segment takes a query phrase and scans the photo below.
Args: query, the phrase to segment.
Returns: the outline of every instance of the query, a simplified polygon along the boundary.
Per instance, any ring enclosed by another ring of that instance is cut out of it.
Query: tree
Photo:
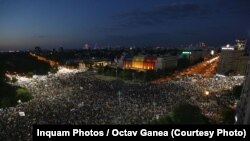
[[[16,77],[13,77],[11,80],[12,83],[14,83],[18,81]]]
[[[154,124],[158,124],[162,125],[167,124],[174,124],[173,117],[172,118],[173,114],[171,111],[169,114],[165,115],[159,119],[157,120],[155,120],[151,123]]]
[[[11,100],[11,99],[7,97],[3,97],[5,98],[0,99],[0,107],[8,107],[12,105]]]
[[[52,67],[50,70],[50,72],[54,74],[58,72],[58,68],[56,67]]]
[[[20,100],[19,99],[24,102],[31,100],[33,97],[28,91],[27,89],[23,88],[18,88],[16,91],[16,100]]]
[[[233,89],[233,95],[236,99],[240,99],[240,96],[242,91],[243,85],[239,85],[241,86],[235,86]]]
[[[223,120],[223,124],[234,124],[235,122],[235,110],[227,106],[226,106],[222,107],[222,109],[220,110],[220,114],[221,114]]]
[[[175,124],[206,124],[208,123],[205,117],[201,114],[201,109],[200,111],[199,107],[193,105],[187,104],[180,104],[182,105],[178,105],[174,110],[173,115],[173,119]]]
[[[173,111],[157,120],[152,122],[152,124],[209,124],[208,119],[203,115],[202,114],[200,108],[196,106],[188,104],[181,104],[177,106],[176,106]]]

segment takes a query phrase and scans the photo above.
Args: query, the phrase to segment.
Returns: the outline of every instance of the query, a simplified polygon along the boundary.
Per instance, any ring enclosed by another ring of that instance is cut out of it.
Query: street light
[[[207,101],[208,103],[208,97],[210,93],[209,94],[209,90],[208,92],[206,89],[205,94]]]
[[[154,118],[156,118],[155,113],[156,109],[155,111],[156,103],[157,102],[153,102],[154,110]]]
[[[207,96],[209,95],[209,91],[206,90],[205,93],[206,97]]]
[[[118,95],[119,107],[119,113],[118,122],[119,120],[121,124],[121,93],[122,92],[118,91]]]

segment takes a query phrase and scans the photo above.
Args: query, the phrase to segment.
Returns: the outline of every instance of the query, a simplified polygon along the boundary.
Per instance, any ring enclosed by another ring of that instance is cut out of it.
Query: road
[[[219,56],[215,56],[215,57],[205,60],[193,66],[189,67],[186,69],[182,71],[177,71],[173,73],[174,74],[155,80],[151,82],[154,83],[160,83],[175,79],[175,78],[186,77],[184,76],[196,75],[194,74],[200,75],[204,77],[210,77],[214,75],[216,71],[219,61]]]

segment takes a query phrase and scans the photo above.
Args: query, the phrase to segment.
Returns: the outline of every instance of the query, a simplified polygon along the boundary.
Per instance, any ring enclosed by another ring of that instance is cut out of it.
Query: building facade
[[[190,63],[193,64],[203,59],[205,55],[203,54],[205,54],[204,51],[200,50],[195,50],[189,51],[190,50],[186,51],[183,51],[180,56],[181,59],[185,59],[189,60]]]
[[[236,124],[250,124],[250,60],[249,58],[247,68],[246,79],[244,83],[242,92],[239,104],[237,105],[236,120]]]
[[[236,45],[235,46],[237,50],[245,50],[246,46],[247,40],[243,39],[237,39],[236,41]]]
[[[219,65],[217,71],[217,73],[227,75],[244,75],[246,74],[246,70],[248,61],[248,56],[246,55],[246,51],[242,49],[242,46],[239,46],[241,47],[227,45],[228,46],[223,46],[222,48]]]
[[[167,56],[163,57],[158,57],[156,63],[156,69],[160,69],[158,70],[169,68],[173,68],[177,67],[178,63],[178,61],[177,56]]]
[[[135,56],[130,58],[128,57],[121,57],[121,58],[118,62],[120,68],[127,69],[145,70],[159,70],[169,68],[173,68],[177,67],[177,57],[175,56],[165,56],[161,57],[147,56]]]

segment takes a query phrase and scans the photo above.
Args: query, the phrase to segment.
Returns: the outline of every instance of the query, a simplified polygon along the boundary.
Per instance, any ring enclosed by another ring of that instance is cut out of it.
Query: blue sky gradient
[[[140,46],[149,45],[160,46],[177,45],[196,43],[200,41],[204,41],[211,45],[221,45],[227,43],[233,43],[236,38],[245,38],[250,39],[250,0],[135,0],[42,0],[0,0],[0,50],[13,49],[31,49],[35,46],[40,46],[48,49],[53,48],[57,48],[62,45],[66,48],[81,48],[86,41],[91,45],[97,43],[101,45],[136,45]]]

